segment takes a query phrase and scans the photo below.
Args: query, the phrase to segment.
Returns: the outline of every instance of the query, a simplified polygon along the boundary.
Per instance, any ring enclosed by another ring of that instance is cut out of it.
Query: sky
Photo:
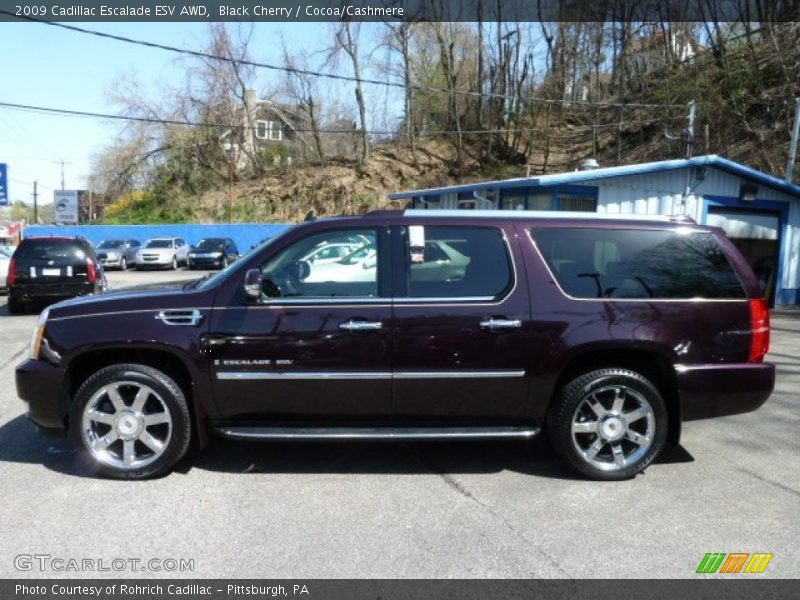
[[[45,106],[104,113],[119,113],[119,108],[110,101],[108,96],[115,79],[122,75],[132,73],[145,85],[147,95],[156,96],[170,82],[183,82],[185,65],[175,53],[100,38],[37,23],[0,23],[0,53],[4,58],[0,76],[0,102]],[[86,189],[92,155],[113,139],[120,125],[97,119],[54,116],[0,107],[0,161],[8,164],[9,201],[32,202],[33,181],[38,179],[39,203],[52,202],[53,191],[61,188],[61,160],[64,160],[64,189]],[[280,37],[282,33],[290,53],[320,50],[330,37],[330,25],[321,23],[256,23],[253,37],[253,57],[259,61],[280,64],[282,60]],[[75,23],[86,28],[174,46],[202,50],[207,39],[207,25],[203,23]],[[282,74],[260,68],[259,86],[269,86],[269,78],[282,78]],[[348,72],[343,65],[340,72]]]

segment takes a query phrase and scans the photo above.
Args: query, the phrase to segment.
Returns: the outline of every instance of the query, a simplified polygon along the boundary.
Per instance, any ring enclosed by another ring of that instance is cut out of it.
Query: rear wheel
[[[170,376],[152,367],[136,364],[118,364],[101,369],[82,384],[75,396],[70,415],[70,430],[74,441],[88,457],[98,472],[106,476],[123,479],[141,479],[158,476],[168,471],[183,457],[189,447],[191,422],[188,406],[182,390]]]
[[[555,405],[551,408],[547,421],[548,434],[555,450],[565,462],[588,477],[601,480],[618,480],[631,478],[648,466],[662,450],[666,441],[668,418],[665,404],[656,387],[641,374],[627,369],[601,369],[586,373],[572,380],[562,388]]]
[[[12,315],[17,315],[25,313],[25,304],[9,295],[7,304],[9,313]]]

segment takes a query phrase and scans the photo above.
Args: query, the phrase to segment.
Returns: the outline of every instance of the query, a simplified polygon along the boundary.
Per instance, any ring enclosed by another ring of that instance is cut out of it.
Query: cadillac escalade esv
[[[721,231],[680,218],[542,212],[406,210],[320,220],[296,226],[258,246],[219,273],[177,289],[102,294],[58,303],[39,315],[27,359],[16,370],[17,393],[28,405],[29,417],[44,429],[67,430],[103,475],[140,479],[168,472],[182,457],[193,439],[202,447],[211,433],[243,440],[393,440],[530,438],[545,430],[560,458],[586,476],[598,479],[628,479],[650,464],[667,443],[678,444],[682,421],[754,411],[766,401],[774,387],[774,366],[763,361],[769,345],[769,314],[758,282],[747,263]],[[352,249],[342,259],[311,261],[308,257],[336,243]]]

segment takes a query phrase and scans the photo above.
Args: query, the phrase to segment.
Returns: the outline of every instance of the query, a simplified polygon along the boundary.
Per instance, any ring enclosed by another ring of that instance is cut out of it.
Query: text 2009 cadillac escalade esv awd
[[[668,442],[677,444],[682,421],[753,411],[765,402],[774,388],[774,366],[763,361],[769,345],[769,317],[759,284],[745,260],[721,231],[681,218],[640,219],[572,213],[407,210],[306,222],[264,243],[218,274],[180,289],[103,294],[60,303],[41,313],[27,359],[16,370],[17,390],[39,427],[67,430],[104,475],[139,479],[167,472],[185,454],[193,436],[201,446],[210,431],[230,438],[275,440],[362,439],[395,440],[529,438],[544,429],[561,458],[586,476],[599,479],[625,479],[644,469]],[[352,250],[339,260],[311,260],[328,246],[345,244]]]

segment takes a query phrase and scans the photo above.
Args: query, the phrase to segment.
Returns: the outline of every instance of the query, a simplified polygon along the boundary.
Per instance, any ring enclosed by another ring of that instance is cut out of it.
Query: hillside
[[[687,143],[681,136],[689,101],[695,100],[697,108],[693,154],[719,154],[782,178],[788,154],[795,96],[800,96],[800,50],[793,27],[724,48],[711,48],[686,61],[660,68],[630,83],[623,96],[624,103],[669,106],[665,109],[648,107],[604,108],[565,104],[526,115],[526,126],[536,130],[521,142],[504,134],[464,136],[460,163],[455,137],[443,135],[417,138],[417,165],[407,140],[391,140],[374,145],[367,161],[339,157],[320,162],[298,162],[293,166],[269,170],[259,178],[241,178],[233,185],[232,221],[297,221],[313,210],[320,215],[364,212],[371,209],[393,206],[386,194],[395,191],[492,179],[558,172],[576,168],[582,159],[593,156],[604,166],[684,157]],[[108,210],[108,222],[165,221],[223,222],[229,219],[227,181],[218,177],[200,191],[159,187],[145,196],[129,198]],[[606,101],[620,102],[619,96],[611,96]]]

